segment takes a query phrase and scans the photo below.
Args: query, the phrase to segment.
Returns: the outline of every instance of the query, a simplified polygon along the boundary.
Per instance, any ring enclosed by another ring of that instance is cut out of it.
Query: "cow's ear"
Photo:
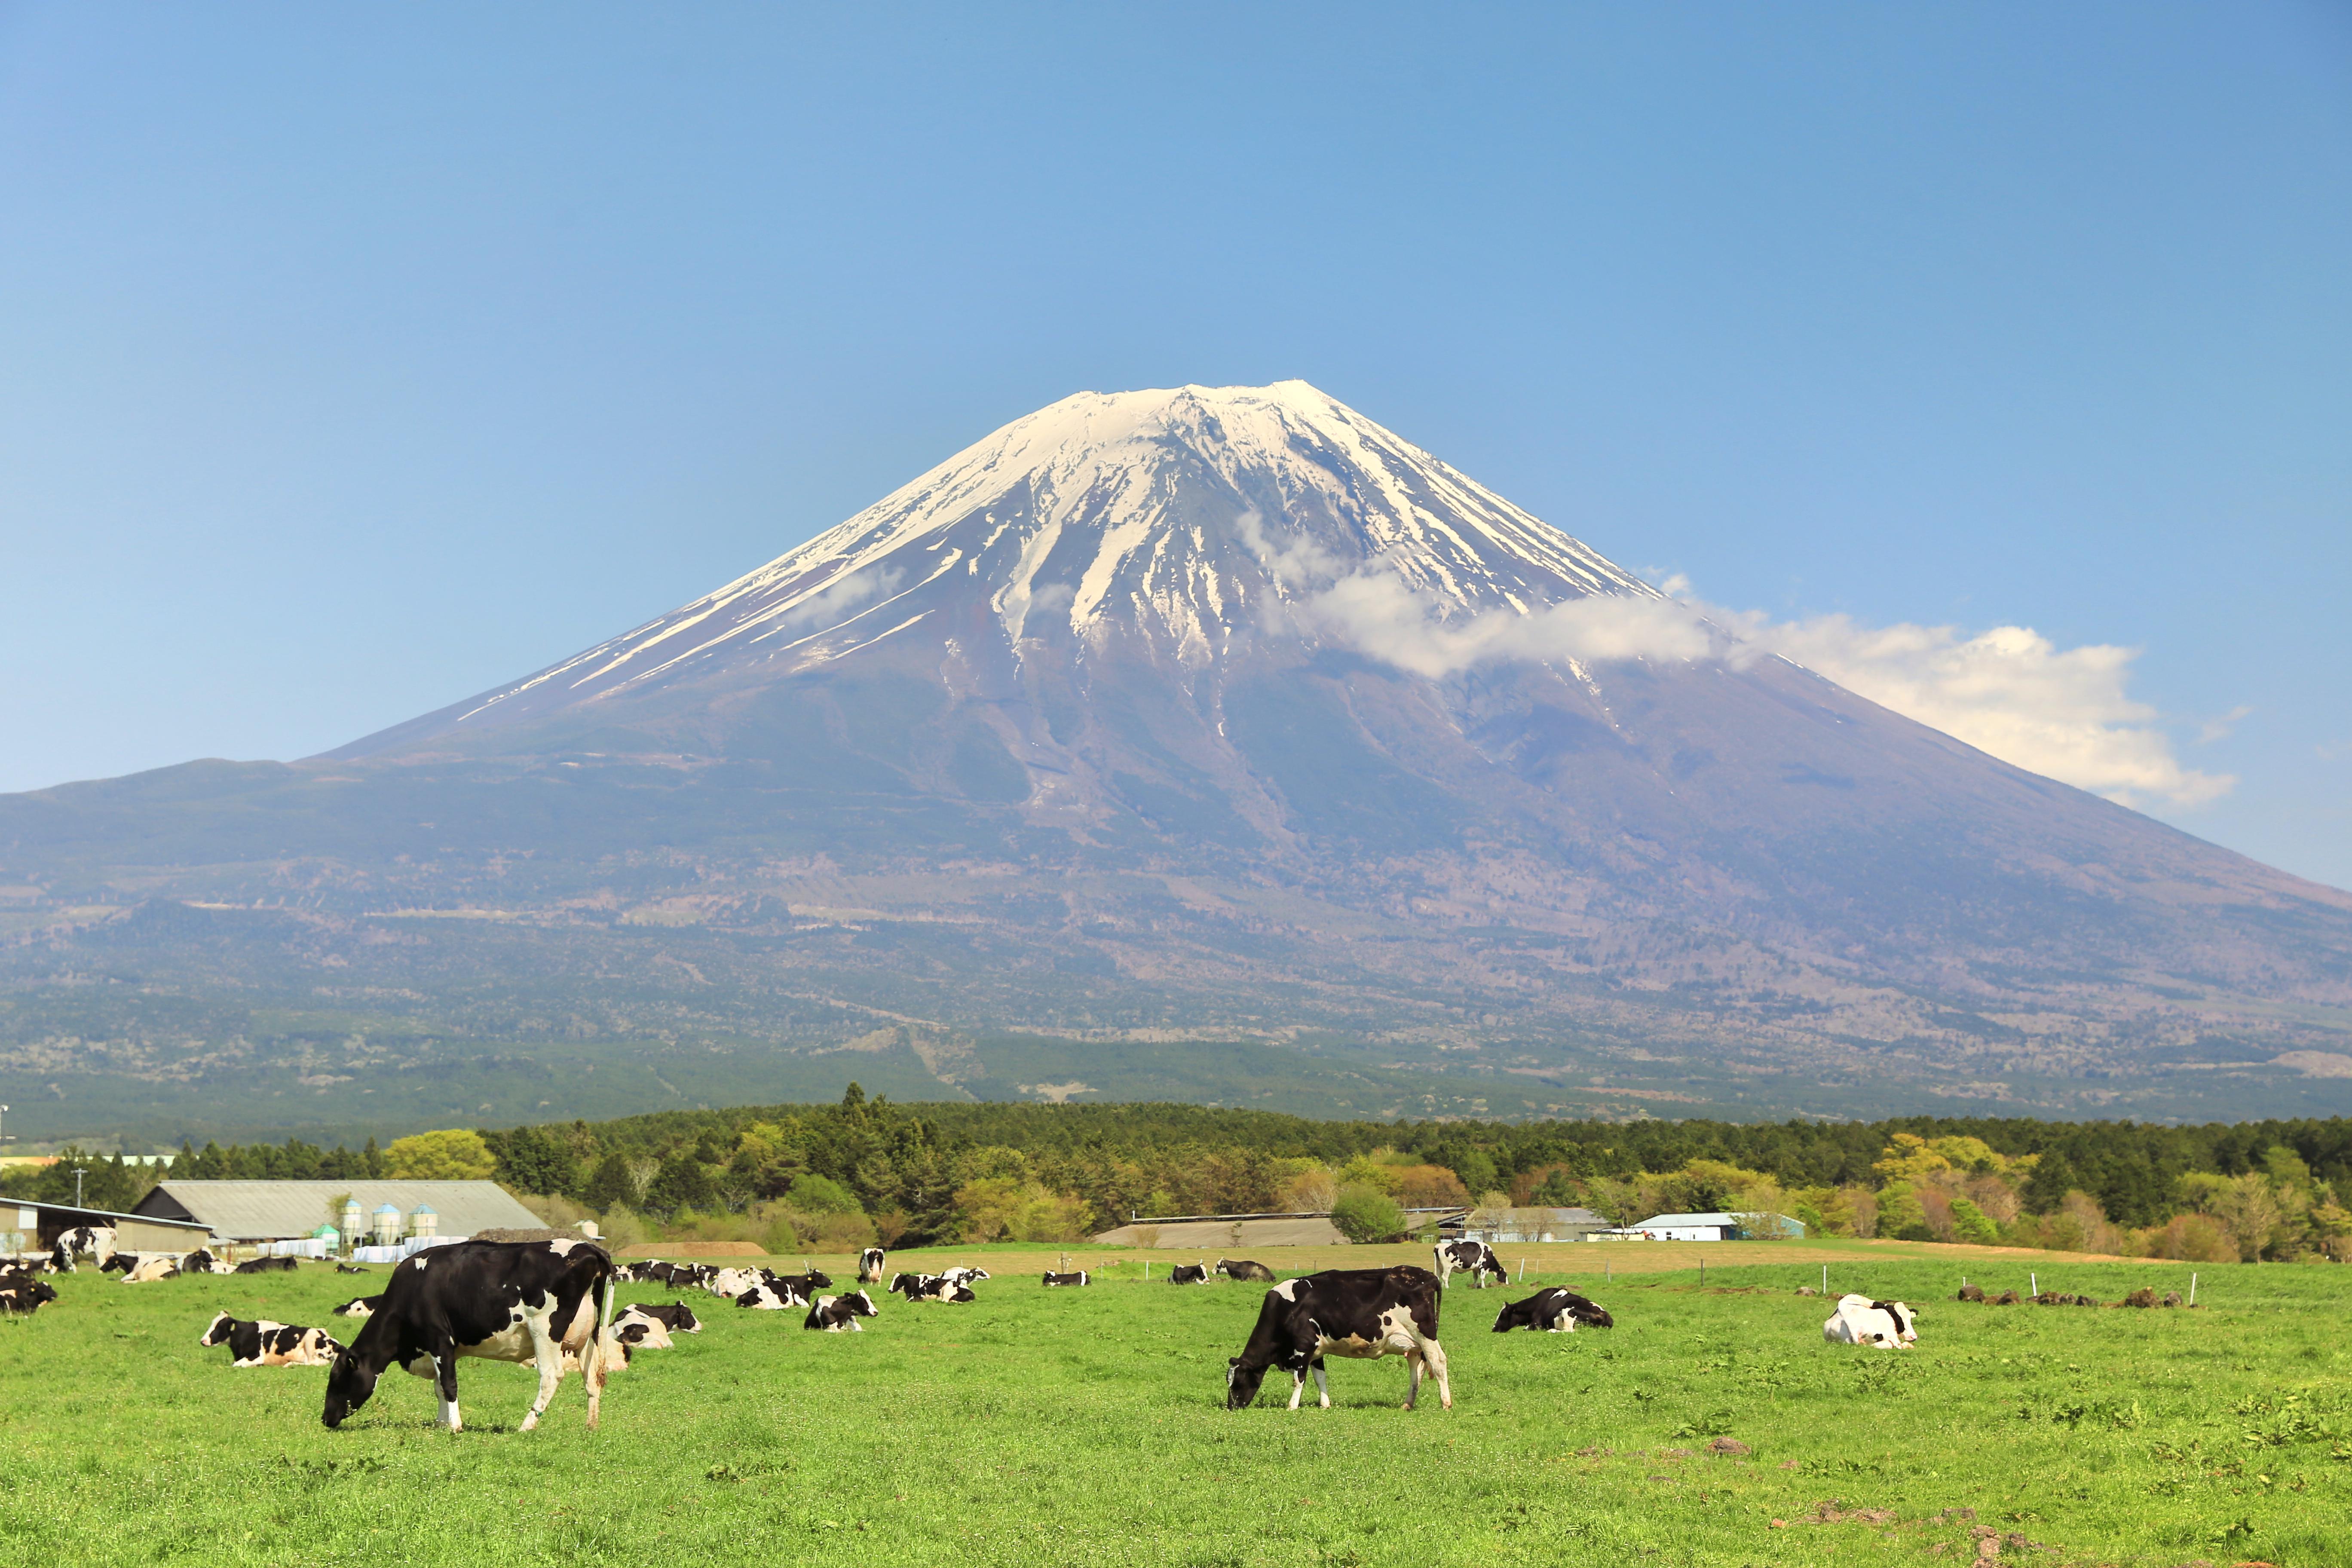
[[[1240,1357],[1233,1357],[1229,1359],[1229,1366],[1237,1368],[1240,1364]]]

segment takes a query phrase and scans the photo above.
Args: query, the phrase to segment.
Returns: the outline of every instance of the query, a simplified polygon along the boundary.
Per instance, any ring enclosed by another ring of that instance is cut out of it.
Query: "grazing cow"
[[[1507,1283],[1507,1273],[1489,1245],[1482,1242],[1464,1240],[1438,1243],[1434,1249],[1437,1277],[1443,1288],[1450,1285],[1450,1274],[1457,1270],[1467,1270],[1478,1289],[1486,1288],[1487,1276],[1491,1274],[1496,1283]]]
[[[866,1248],[861,1252],[858,1265],[857,1282],[861,1285],[874,1285],[882,1283],[886,1257],[884,1249],[878,1247]]]
[[[1824,1341],[1831,1343],[1867,1344],[1884,1348],[1907,1348],[1916,1340],[1913,1310],[1900,1301],[1878,1301],[1859,1294],[1848,1294],[1840,1299],[1836,1312],[1822,1323]]]
[[[1052,1271],[1045,1271],[1043,1276],[1043,1285],[1049,1288],[1065,1286],[1084,1287],[1089,1285],[1089,1277],[1086,1270],[1068,1273],[1058,1273]]]
[[[41,1304],[58,1300],[58,1292],[48,1283],[27,1275],[12,1274],[0,1277],[0,1312],[32,1314]]]
[[[236,1266],[233,1272],[242,1275],[296,1271],[297,1260],[291,1257],[267,1257],[249,1260]]]
[[[231,1350],[233,1368],[329,1365],[345,1348],[320,1329],[260,1321],[238,1321],[224,1310],[218,1313],[198,1342],[203,1346],[226,1345]]]
[[[446,1244],[416,1254],[394,1268],[380,1306],[331,1370],[322,1420],[331,1429],[367,1402],[383,1373],[395,1363],[419,1377],[437,1378],[442,1422],[454,1432],[463,1429],[457,1400],[457,1362],[467,1356],[536,1364],[540,1391],[520,1428],[533,1430],[560,1385],[567,1350],[580,1358],[588,1399],[588,1426],[594,1429],[614,1347],[607,1332],[614,1305],[610,1258],[600,1247],[577,1239],[520,1243],[466,1242]]]
[[[53,1265],[58,1271],[76,1272],[75,1259],[83,1253],[90,1254],[102,1269],[116,1254],[116,1230],[110,1226],[85,1226],[68,1228],[58,1237],[52,1255]]]
[[[1382,1269],[1331,1270],[1278,1283],[1265,1294],[1259,1317],[1243,1353],[1229,1362],[1227,1407],[1244,1409],[1255,1400],[1268,1367],[1278,1366],[1293,1373],[1294,1390],[1288,1408],[1298,1409],[1307,1374],[1313,1373],[1322,1408],[1331,1406],[1324,1364],[1327,1353],[1364,1360],[1402,1353],[1411,1374],[1404,1409],[1413,1408],[1425,1370],[1436,1378],[1443,1407],[1452,1407],[1446,1358],[1437,1338],[1441,1285],[1433,1274],[1412,1266],[1397,1266]]]
[[[380,1294],[354,1298],[332,1309],[333,1315],[355,1318],[367,1318],[381,1307],[383,1297]]]
[[[1273,1283],[1276,1277],[1271,1269],[1263,1264],[1248,1260],[1229,1260],[1221,1258],[1213,1267],[1213,1272],[1235,1281]]]
[[[809,1298],[787,1286],[761,1282],[741,1291],[733,1298],[738,1308],[769,1310],[782,1310],[807,1306]]]
[[[803,1329],[837,1332],[845,1328],[852,1332],[863,1332],[856,1320],[862,1317],[878,1317],[878,1310],[863,1289],[845,1296],[826,1296],[816,1299],[804,1321]]]
[[[151,1257],[134,1254],[116,1253],[105,1267],[121,1266],[123,1273],[122,1284],[128,1285],[158,1281],[175,1277],[181,1270],[181,1258],[176,1255],[158,1255]]]
[[[1600,1328],[1613,1328],[1613,1320],[1606,1310],[1582,1295],[1559,1288],[1548,1288],[1523,1300],[1507,1304],[1497,1317],[1493,1331],[1504,1333],[1518,1327],[1549,1332],[1573,1332],[1579,1324]]]
[[[690,1308],[682,1303],[675,1302],[667,1305],[639,1303],[627,1306],[626,1311],[659,1322],[671,1332],[700,1332],[701,1325]]]
[[[1204,1265],[1175,1265],[1171,1270],[1169,1282],[1177,1285],[1206,1282],[1209,1271]]]

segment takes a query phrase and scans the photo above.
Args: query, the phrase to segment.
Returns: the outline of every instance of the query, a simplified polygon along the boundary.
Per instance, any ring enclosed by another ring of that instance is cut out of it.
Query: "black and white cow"
[[[764,1280],[772,1286],[789,1289],[805,1300],[812,1299],[816,1291],[831,1288],[834,1282],[823,1272],[812,1268],[803,1275],[782,1275],[762,1269]]]
[[[866,1247],[861,1252],[858,1266],[857,1281],[861,1286],[882,1284],[887,1254],[882,1247]]]
[[[632,1309],[624,1309],[614,1320],[612,1328],[614,1341],[622,1348],[624,1363],[634,1351],[674,1348],[674,1342],[666,1325]]]
[[[367,1318],[381,1307],[383,1298],[381,1294],[354,1298],[332,1309],[333,1315],[353,1318]]]
[[[671,1332],[700,1332],[701,1325],[690,1308],[683,1303],[674,1302],[667,1305],[640,1303],[629,1305],[627,1311],[659,1322]]]
[[[1835,1312],[1824,1321],[1822,1330],[1825,1342],[1875,1346],[1889,1349],[1909,1348],[1916,1339],[1913,1310],[1901,1301],[1877,1301],[1858,1293],[1842,1296]]]
[[[291,1257],[267,1257],[253,1259],[235,1266],[234,1273],[244,1275],[296,1271],[297,1260]]]
[[[893,1276],[887,1289],[904,1296],[909,1302],[929,1301],[957,1303],[970,1303],[978,1300],[968,1285],[960,1284],[948,1277],[900,1273]]]
[[[1504,1332],[1521,1328],[1550,1332],[1573,1332],[1580,1324],[1599,1328],[1613,1328],[1613,1319],[1604,1309],[1580,1294],[1559,1288],[1548,1288],[1523,1300],[1506,1305],[1496,1321],[1494,1331]]]
[[[761,1271],[750,1268],[729,1268],[719,1270],[701,1282],[703,1288],[714,1295],[730,1300],[737,1299],[746,1292],[765,1283]]]
[[[24,1274],[0,1275],[0,1313],[29,1315],[44,1303],[58,1300],[58,1292],[47,1281]]]
[[[958,1266],[943,1270],[940,1277],[960,1287],[988,1279],[992,1277],[985,1268]]]
[[[1213,1267],[1214,1272],[1234,1281],[1273,1283],[1276,1277],[1271,1268],[1260,1263],[1249,1260],[1229,1260],[1221,1258]]]
[[[520,1429],[532,1430],[559,1387],[567,1351],[580,1358],[587,1394],[589,1428],[595,1428],[613,1347],[607,1331],[614,1305],[610,1258],[600,1247],[578,1239],[520,1243],[458,1242],[422,1251],[393,1268],[381,1305],[331,1368],[322,1421],[332,1429],[367,1402],[383,1371],[395,1364],[420,1377],[437,1378],[442,1420],[453,1432],[463,1429],[457,1400],[457,1362],[466,1356],[535,1364],[540,1375],[538,1394]]]
[[[1282,1282],[1265,1292],[1257,1321],[1241,1355],[1229,1361],[1227,1408],[1243,1409],[1254,1402],[1268,1368],[1279,1367],[1294,1375],[1294,1391],[1287,1408],[1297,1410],[1308,1374],[1314,1375],[1322,1408],[1331,1406],[1324,1364],[1327,1354],[1370,1360],[1398,1353],[1406,1359],[1411,1380],[1404,1408],[1413,1408],[1425,1371],[1436,1379],[1443,1407],[1452,1407],[1446,1359],[1437,1336],[1442,1288],[1434,1274],[1408,1265],[1380,1269],[1331,1270]]]
[[[1209,1276],[1206,1266],[1196,1265],[1177,1265],[1172,1268],[1169,1282],[1177,1285],[1206,1282]]]
[[[817,1298],[804,1320],[803,1329],[837,1332],[845,1328],[854,1333],[863,1330],[856,1320],[862,1317],[878,1317],[878,1310],[863,1289],[843,1296],[825,1296]]]
[[[1047,1288],[1057,1287],[1085,1287],[1090,1283],[1087,1271],[1080,1270],[1068,1273],[1058,1273],[1052,1271],[1045,1271],[1043,1276],[1043,1285]]]
[[[225,1345],[230,1348],[234,1368],[329,1365],[344,1349],[320,1329],[261,1321],[239,1321],[224,1310],[218,1313],[198,1342],[204,1347]]]
[[[346,1263],[338,1262],[333,1268],[338,1275],[362,1275],[370,1272],[368,1268]]]
[[[52,1254],[52,1263],[59,1271],[74,1273],[76,1258],[84,1254],[91,1255],[101,1268],[116,1255],[116,1232],[112,1226],[79,1226],[66,1230],[58,1237]]]
[[[774,1310],[803,1307],[809,1304],[808,1297],[787,1285],[778,1284],[772,1285],[763,1281],[753,1285],[734,1296],[735,1304],[740,1308],[764,1310]]]
[[[1497,1283],[1507,1283],[1507,1272],[1488,1245],[1482,1242],[1464,1240],[1439,1243],[1435,1247],[1436,1274],[1442,1288],[1450,1284],[1450,1274],[1458,1270],[1469,1271],[1477,1288],[1486,1288],[1487,1275],[1491,1274]]]
[[[177,1255],[145,1255],[117,1252],[101,1268],[109,1269],[120,1268],[123,1275],[122,1283],[126,1285],[153,1282],[176,1277],[181,1272],[181,1258]]]
[[[233,1272],[232,1266],[207,1250],[201,1248],[182,1257],[179,1270],[184,1273],[226,1274]]]

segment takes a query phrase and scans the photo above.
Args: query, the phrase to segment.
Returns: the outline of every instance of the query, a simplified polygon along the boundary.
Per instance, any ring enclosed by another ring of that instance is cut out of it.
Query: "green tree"
[[[1907,1180],[1888,1183],[1878,1195],[1877,1235],[1898,1239],[1930,1241],[1936,1238],[1928,1227],[1925,1206],[1914,1186]]]
[[[622,1150],[611,1149],[603,1154],[583,1186],[581,1201],[601,1213],[607,1213],[615,1208],[635,1207],[638,1197],[629,1159]]]
[[[383,1152],[389,1174],[394,1178],[418,1180],[484,1180],[494,1174],[496,1162],[479,1134],[470,1130],[452,1129],[416,1133],[395,1141]]]
[[[795,1178],[790,1189],[788,1200],[793,1208],[809,1215],[861,1213],[863,1209],[856,1195],[840,1184],[820,1174],[807,1173]]]
[[[1954,1196],[1950,1203],[1956,1237],[1962,1242],[1989,1245],[1999,1241],[1999,1226],[1977,1204],[1964,1196]]]
[[[1349,1241],[1361,1244],[1385,1241],[1402,1234],[1407,1226],[1402,1208],[1390,1195],[1369,1184],[1353,1184],[1342,1190],[1331,1214],[1332,1223]]]
[[[687,1210],[709,1210],[716,1200],[709,1172],[690,1150],[679,1150],[664,1158],[646,1188],[643,1206],[648,1212],[666,1219]]]

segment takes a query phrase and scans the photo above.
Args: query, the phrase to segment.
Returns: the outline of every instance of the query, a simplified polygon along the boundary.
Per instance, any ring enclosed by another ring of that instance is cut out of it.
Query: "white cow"
[[[1879,1301],[1860,1294],[1848,1294],[1840,1299],[1835,1311],[1822,1325],[1825,1342],[1869,1345],[1888,1349],[1907,1348],[1916,1340],[1914,1311],[1901,1301]]]
[[[126,1285],[153,1282],[176,1277],[181,1271],[181,1258],[177,1255],[142,1256],[118,1253],[111,1261],[130,1260],[124,1268],[122,1283]]]
[[[762,1276],[755,1269],[730,1268],[721,1269],[705,1282],[704,1288],[716,1296],[732,1300],[763,1283]]]

